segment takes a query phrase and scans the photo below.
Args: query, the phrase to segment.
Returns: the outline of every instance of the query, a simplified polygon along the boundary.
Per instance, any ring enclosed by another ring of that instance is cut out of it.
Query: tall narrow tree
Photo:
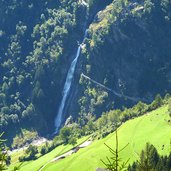
[[[7,156],[7,152],[6,152],[4,144],[5,140],[2,139],[3,132],[2,134],[1,132],[0,137],[0,171],[2,171],[6,169],[6,164]]]

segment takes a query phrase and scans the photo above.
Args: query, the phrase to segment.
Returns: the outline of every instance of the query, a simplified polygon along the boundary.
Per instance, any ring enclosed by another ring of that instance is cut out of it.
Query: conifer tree
[[[108,158],[110,157],[105,157],[107,158],[107,162],[105,162],[102,160],[101,160],[105,166],[106,166],[107,170],[112,171],[126,171],[127,169],[127,164],[129,160],[129,158],[126,162],[122,162],[122,160],[120,156],[120,154],[128,145],[128,144],[121,149],[119,149],[118,131],[116,128],[116,135],[115,139],[116,141],[116,145],[115,149],[112,149],[111,147],[106,144],[105,144],[108,148],[110,152],[112,155],[112,157]]]
[[[2,171],[6,169],[6,164],[7,156],[7,152],[5,150],[4,144],[5,140],[2,139],[3,132],[2,134],[1,132],[0,137],[0,171]]]

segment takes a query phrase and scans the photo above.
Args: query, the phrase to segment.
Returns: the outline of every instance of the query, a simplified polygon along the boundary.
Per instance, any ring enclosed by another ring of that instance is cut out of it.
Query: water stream
[[[79,58],[82,46],[84,43],[85,39],[87,35],[87,30],[86,30],[84,35],[82,43],[78,46],[77,52],[75,57],[71,64],[67,74],[66,80],[64,86],[62,95],[62,99],[58,110],[57,115],[55,119],[55,134],[57,133],[61,125],[62,121],[62,117],[66,101],[69,94],[71,88],[72,82],[74,75],[75,70],[78,59]]]

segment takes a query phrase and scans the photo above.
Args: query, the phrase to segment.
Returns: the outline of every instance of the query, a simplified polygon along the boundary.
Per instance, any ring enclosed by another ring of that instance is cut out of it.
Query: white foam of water
[[[87,31],[86,29],[82,43],[78,46],[77,52],[75,57],[70,66],[66,79],[63,90],[63,94],[61,95],[63,95],[62,100],[59,107],[56,118],[55,119],[55,125],[56,131],[55,129],[55,134],[57,133],[60,127],[62,122],[62,118],[63,112],[67,98],[69,94],[72,83],[72,81],[73,79],[76,66],[81,50],[83,44],[87,35]]]

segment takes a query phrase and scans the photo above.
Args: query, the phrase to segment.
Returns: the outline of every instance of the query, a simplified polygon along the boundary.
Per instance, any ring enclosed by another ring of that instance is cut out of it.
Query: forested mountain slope
[[[128,95],[135,98],[144,100],[151,101],[157,93],[163,94],[167,91],[170,92],[171,88],[170,82],[171,46],[171,2],[168,0],[144,0],[146,1],[122,0],[115,1],[107,0],[92,0],[86,1],[78,0],[24,1],[12,0],[8,1],[0,0],[0,15],[2,19],[0,26],[0,127],[2,131],[12,130],[16,131],[8,131],[8,136],[15,133],[20,128],[32,128],[45,135],[54,131],[54,120],[56,116],[62,96],[62,92],[67,72],[77,50],[78,44],[82,39],[86,28],[88,28],[88,34],[85,42],[82,46],[82,51],[77,66],[73,84],[65,109],[63,117],[63,122],[71,114],[76,120],[79,114],[80,117],[79,122],[81,126],[85,124],[87,120],[87,115],[94,115],[98,116],[104,111],[124,105],[130,105],[136,102],[127,99],[115,97],[112,93],[107,91],[79,75],[82,73],[111,88],[123,95]]]
[[[83,46],[82,55],[80,59],[77,72],[77,76],[79,80],[81,91],[75,91],[75,98],[73,95],[73,99],[78,99],[80,107],[78,110],[81,116],[90,113],[100,115],[102,111],[108,110],[116,106],[130,105],[139,100],[149,102],[159,93],[163,95],[171,90],[170,77],[171,79],[171,72],[170,68],[171,62],[171,30],[170,32],[171,24],[171,2],[162,0],[128,1],[121,0],[119,1],[115,1],[104,10],[98,13],[90,27],[88,37],[85,45]],[[98,82],[119,93],[124,97],[121,98],[106,90],[102,87],[89,80],[83,76],[80,77],[81,72]],[[74,111],[73,110],[73,100],[72,102],[69,113],[79,113]],[[123,98],[127,96],[133,97],[133,100]]]
[[[0,126],[3,131],[15,129],[17,130],[21,127],[29,128],[31,127],[41,132],[45,133],[50,132],[50,124],[52,129],[54,129],[54,119],[61,99],[63,86],[69,65],[77,48],[77,42],[82,38],[85,27],[92,19],[96,12],[102,8],[103,8],[111,1],[107,1],[98,5],[92,1],[83,3],[82,1],[73,0],[47,1],[43,0],[39,1],[6,1],[0,0],[0,15],[2,19],[0,26],[0,91]],[[13,132],[11,130],[8,135]],[[90,13],[92,15],[86,15]]]

